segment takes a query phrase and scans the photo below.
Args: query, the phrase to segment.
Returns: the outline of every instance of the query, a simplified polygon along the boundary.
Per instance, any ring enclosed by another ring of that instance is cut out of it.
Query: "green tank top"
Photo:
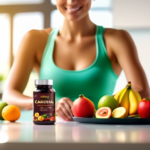
[[[84,94],[84,96],[90,99],[94,103],[96,110],[98,106],[98,102],[101,97],[105,95],[112,95],[115,87],[118,76],[114,72],[109,59],[107,53],[103,38],[104,28],[101,26],[97,26],[95,38],[96,44],[96,57],[93,63],[85,69],[77,71],[72,70],[68,70],[62,69],[57,66],[56,65],[53,60],[53,51],[55,42],[55,38],[59,32],[59,28],[53,28],[53,29],[49,35],[47,43],[43,54],[42,59],[39,75],[40,80],[41,79],[52,79],[53,81],[53,87],[56,91],[56,103],[60,98],[64,97],[68,97],[73,101],[78,98],[80,94]]]

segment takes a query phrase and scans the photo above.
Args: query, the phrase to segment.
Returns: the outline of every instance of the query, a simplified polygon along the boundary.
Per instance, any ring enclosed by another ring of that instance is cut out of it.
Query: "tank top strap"
[[[58,33],[60,28],[53,28],[50,34],[50,37],[55,39],[55,37],[56,37]]]
[[[53,29],[50,34],[50,39],[49,48],[50,56],[53,55],[53,51],[55,43],[55,39],[58,34],[60,28],[53,28]]]
[[[97,25],[97,30],[96,34],[100,36],[101,35],[102,37],[105,29],[103,26],[102,26]]]
[[[115,73],[113,69],[110,61],[108,55],[107,50],[105,44],[104,37],[103,37],[105,29],[103,26],[97,26],[97,32],[96,34],[97,40],[98,54],[99,52],[98,59],[98,63],[99,67],[103,68],[104,70],[106,65],[107,66],[108,66],[109,69],[115,78],[119,78],[118,77]]]
[[[53,48],[55,43],[55,39],[59,31],[59,28],[53,28],[50,33],[48,37],[47,43],[43,54],[42,59],[42,63],[45,63],[43,61],[45,61],[50,60],[50,56],[52,55]]]
[[[97,44],[100,57],[104,57],[102,58],[109,57],[107,55],[107,51],[105,45],[104,39],[103,36],[105,29],[103,26],[97,26],[96,39],[97,37]]]

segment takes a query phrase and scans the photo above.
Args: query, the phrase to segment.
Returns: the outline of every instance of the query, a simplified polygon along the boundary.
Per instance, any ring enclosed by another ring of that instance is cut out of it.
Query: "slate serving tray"
[[[77,117],[73,117],[74,121],[81,123],[85,123],[100,124],[125,124],[123,125],[130,124],[150,124],[150,118],[145,118],[147,119],[141,118],[129,118],[131,117],[123,118],[115,118],[103,119],[99,118],[101,119],[95,118],[89,118]]]

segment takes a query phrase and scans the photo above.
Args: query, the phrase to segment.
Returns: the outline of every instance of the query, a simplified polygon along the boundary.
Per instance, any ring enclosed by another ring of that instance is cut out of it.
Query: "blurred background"
[[[28,31],[32,29],[41,29],[51,27],[57,27],[61,26],[63,20],[63,16],[57,11],[56,6],[55,0],[0,0],[0,99],[4,89],[5,83],[11,67],[13,63],[14,57],[16,53],[22,38],[24,34]],[[89,13],[91,19],[95,24],[103,26],[107,28],[112,28],[123,29],[128,31],[132,37],[136,45],[138,52],[139,58],[144,69],[150,86],[150,69],[149,65],[150,45],[150,0],[96,0],[92,2],[92,6]],[[38,74],[32,71],[27,85],[24,91],[24,95],[32,96],[34,88],[34,79],[38,79]],[[117,82],[114,92],[115,93],[125,86],[127,82],[125,77],[124,72],[122,72]]]

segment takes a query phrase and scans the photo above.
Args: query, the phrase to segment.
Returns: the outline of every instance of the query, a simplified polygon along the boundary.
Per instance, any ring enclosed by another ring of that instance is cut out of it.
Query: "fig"
[[[94,104],[91,100],[87,98],[83,95],[79,95],[79,98],[74,101],[72,107],[72,111],[75,117],[85,117],[90,118],[90,117],[92,118],[94,116],[95,112],[95,108]]]
[[[110,118],[112,114],[112,112],[110,108],[108,107],[103,107],[99,108],[96,112],[96,116],[95,114],[96,118]]]

